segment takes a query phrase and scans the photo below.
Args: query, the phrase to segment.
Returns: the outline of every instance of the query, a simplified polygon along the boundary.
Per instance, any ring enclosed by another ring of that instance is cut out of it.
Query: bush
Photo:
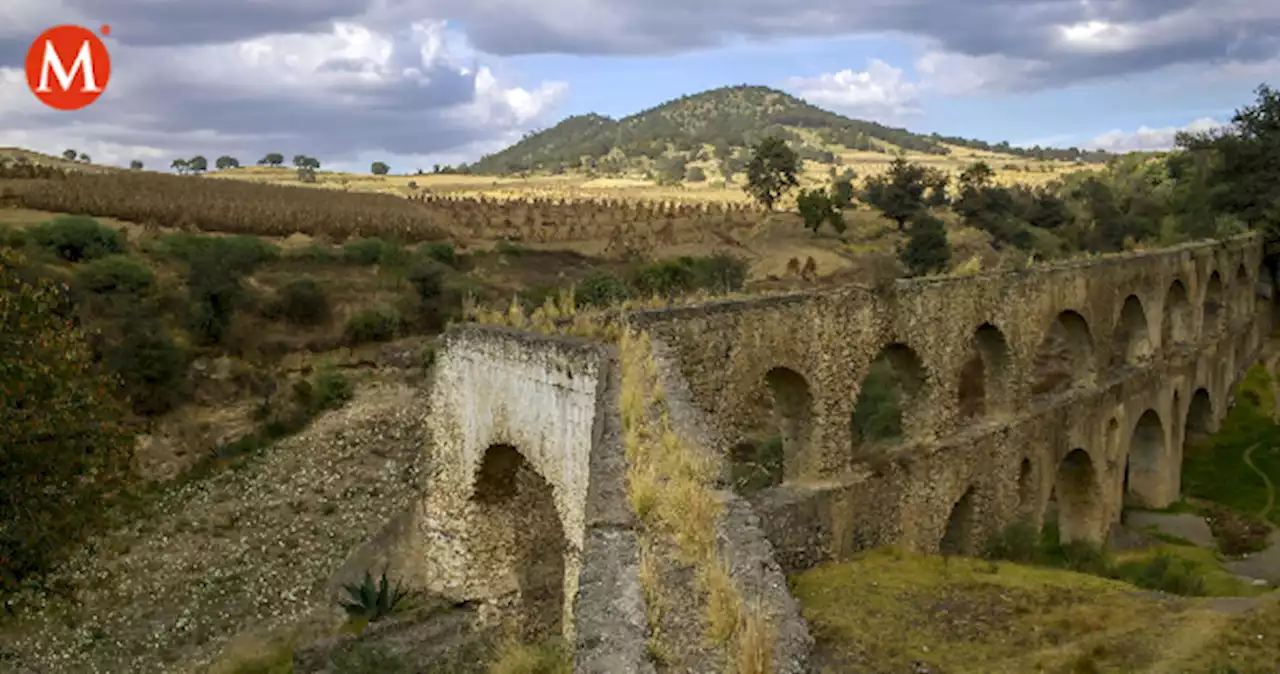
[[[242,279],[260,264],[278,256],[278,248],[251,236],[215,237],[185,236],[169,241],[170,249],[188,262],[188,293],[193,309],[191,328],[193,335],[199,343],[207,345],[220,343],[226,332],[238,303],[242,300]]]
[[[1042,563],[1041,535],[1032,523],[1026,520],[1021,520],[1005,527],[991,536],[984,545],[983,556],[989,559],[1006,560],[1026,564]]]
[[[594,272],[581,279],[575,290],[575,298],[579,307],[606,307],[618,304],[632,297],[634,293],[633,288],[623,280],[605,272]]]
[[[324,368],[318,372],[311,382],[307,404],[309,410],[313,414],[328,410],[340,408],[354,396],[354,387],[348,378],[341,372],[332,368]]]
[[[164,236],[161,240],[161,247],[164,252],[189,264],[196,262],[203,258],[214,257],[222,264],[233,268],[247,274],[262,264],[279,259],[281,252],[279,247],[255,236],[240,235],[230,236],[214,236],[185,233],[175,233]]]
[[[921,276],[936,272],[945,268],[950,259],[951,251],[943,222],[934,216],[921,212],[914,216],[907,244],[901,249],[899,256],[903,263],[911,272],[913,276]]]
[[[99,258],[114,254],[122,254],[126,252],[127,242],[125,237],[121,232],[101,224],[91,217],[78,216],[59,216],[48,222],[30,228],[28,237],[38,245],[54,252],[64,259],[74,263]]]
[[[389,307],[379,307],[361,311],[350,318],[345,327],[345,336],[349,343],[356,344],[360,343],[389,341],[395,337],[401,326],[402,320],[400,313]]]
[[[345,244],[343,248],[343,257],[348,263],[362,265],[373,265],[382,263],[388,252],[388,244],[379,238],[368,238]]]
[[[289,282],[281,290],[278,302],[278,312],[290,324],[301,326],[312,326],[326,323],[331,317],[331,307],[325,291],[315,279],[310,277],[303,277]]]
[[[702,182],[706,181],[706,175],[704,170],[700,167],[695,166],[688,169],[685,175],[685,179],[689,182]]]
[[[104,500],[119,489],[128,475],[135,438],[121,423],[122,411],[111,395],[118,380],[98,373],[84,334],[56,312],[64,300],[61,287],[48,282],[29,283],[11,273],[23,260],[7,250],[0,253],[0,327],[0,442],[4,468],[0,473],[0,593],[9,593],[29,583],[63,559],[66,552],[77,547],[102,520]]]
[[[155,273],[150,267],[134,259],[124,255],[112,255],[91,261],[77,271],[74,286],[80,293],[109,294],[116,293],[134,295],[142,295],[151,289],[155,282]]]
[[[452,267],[456,267],[458,262],[456,250],[452,243],[446,241],[444,242],[430,242],[421,244],[417,250],[419,255]]]
[[[118,342],[108,344],[104,354],[104,361],[111,370],[119,374],[122,384],[122,391],[126,394],[135,413],[145,415],[161,414],[170,410],[180,402],[186,393],[184,383],[189,364],[188,354],[173,339],[168,329],[157,319],[136,314],[123,321]]]
[[[1124,579],[1142,588],[1186,596],[1203,596],[1207,594],[1207,583],[1202,571],[1197,565],[1166,552],[1161,552],[1151,559],[1141,562],[1123,565],[1119,570],[1119,575]]]

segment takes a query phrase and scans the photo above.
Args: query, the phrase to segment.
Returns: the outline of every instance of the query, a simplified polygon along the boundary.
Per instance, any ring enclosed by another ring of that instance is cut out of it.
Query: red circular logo
[[[29,87],[35,96],[48,106],[61,110],[76,110],[93,104],[106,88],[110,75],[110,57],[104,44],[98,36],[88,29],[73,25],[63,25],[48,29],[37,38],[28,50],[25,67]],[[103,26],[104,35],[109,32],[109,27]]]

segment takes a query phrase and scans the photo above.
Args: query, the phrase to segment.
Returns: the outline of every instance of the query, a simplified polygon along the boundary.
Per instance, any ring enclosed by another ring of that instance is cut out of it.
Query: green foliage
[[[403,324],[402,316],[394,309],[390,307],[376,307],[363,310],[352,316],[345,325],[344,335],[349,343],[354,344],[373,342],[383,342],[393,340]]]
[[[834,200],[823,190],[819,189],[801,190],[797,200],[797,205],[806,228],[811,230],[816,234],[824,223],[830,223],[831,227],[839,234],[844,232],[846,228],[842,213]]]
[[[901,156],[894,159],[886,173],[868,178],[862,197],[864,201],[898,223],[898,229],[903,230],[908,220],[912,219],[925,208],[924,193],[928,186],[926,182],[929,173],[925,167],[908,161]]]
[[[632,297],[635,291],[626,281],[605,272],[593,272],[581,280],[575,290],[575,300],[579,306],[607,307],[618,304]]]
[[[851,424],[858,442],[880,442],[897,439],[903,435],[901,406],[903,391],[898,375],[887,358],[880,357],[871,364],[862,382],[852,415]]]
[[[850,207],[853,203],[855,195],[855,189],[852,182],[853,176],[848,177],[838,177],[833,181],[831,189],[831,199],[834,203],[836,207],[841,209]]]
[[[191,332],[199,344],[208,345],[220,343],[228,328],[237,306],[242,299],[242,279],[264,262],[276,258],[279,253],[278,248],[252,236],[211,237],[188,235],[173,235],[163,240],[171,252],[188,263],[187,285],[189,298],[192,305]]]
[[[300,326],[313,326],[327,323],[331,316],[331,305],[323,287],[313,278],[308,276],[294,279],[281,288],[278,303],[278,312],[289,323]]]
[[[348,378],[340,371],[332,367],[325,367],[320,369],[310,382],[305,399],[306,408],[313,414],[340,408],[354,397],[354,386]]]
[[[685,178],[688,182],[696,183],[705,182],[707,178],[704,170],[700,167],[694,166],[696,167],[691,167],[686,171]]]
[[[329,662],[330,671],[346,674],[418,674],[423,671],[419,666],[388,648],[371,643],[356,643],[352,648],[340,650],[332,655]]]
[[[114,254],[122,254],[126,252],[126,238],[121,232],[101,224],[91,217],[76,215],[59,216],[48,222],[37,225],[29,229],[28,234],[29,239],[38,245],[52,251],[67,261],[76,262],[100,258]]]
[[[371,173],[375,175],[386,175],[389,173],[390,169],[389,165],[383,162],[379,161],[377,162],[373,162],[371,166]]]
[[[707,257],[684,256],[673,260],[658,261],[645,266],[637,271],[632,282],[639,294],[646,296],[674,297],[700,289],[720,294],[737,291],[744,286],[747,274],[747,262],[727,254],[721,253]]]
[[[139,309],[122,319],[118,339],[107,341],[102,358],[110,371],[118,373],[121,381],[121,391],[126,395],[134,412],[141,415],[156,415],[169,411],[183,399],[187,392],[185,377],[189,367],[189,353],[176,343],[169,329],[154,315]]]
[[[422,258],[414,262],[408,271],[407,278],[418,296],[420,309],[430,328],[434,329],[442,326],[445,315],[445,303],[447,292],[445,277],[446,267],[432,259]]]
[[[731,470],[735,489],[741,493],[749,493],[780,484],[783,478],[784,462],[784,448],[782,438],[773,434],[757,442],[746,443],[735,448]]]
[[[452,243],[445,241],[421,243],[417,249],[418,255],[431,259],[451,267],[456,268],[459,262],[455,246]]]
[[[367,238],[347,243],[342,247],[344,260],[351,264],[364,265],[372,265],[385,263],[389,247],[386,241],[378,238]]]
[[[122,411],[111,394],[118,381],[95,370],[85,334],[59,314],[65,288],[47,282],[29,283],[15,273],[23,260],[9,251],[0,252],[0,389],[0,495],[0,593],[9,593],[37,578],[79,545],[101,520],[104,502],[128,477],[134,442],[132,434],[121,424]]]
[[[788,191],[799,184],[796,174],[799,170],[799,158],[783,139],[772,135],[763,139],[752,148],[751,157],[747,165],[747,183],[743,188],[750,196],[768,209],[772,209],[777,200]]]
[[[77,270],[73,286],[79,293],[141,295],[150,291],[155,285],[155,273],[150,267],[133,258],[123,255],[112,255],[91,261]]]
[[[224,155],[217,158],[215,162],[215,167],[220,170],[235,168],[240,168],[240,163],[236,158],[226,155]]]
[[[920,212],[913,218],[908,241],[898,254],[913,276],[921,276],[944,270],[950,259],[951,251],[947,238],[945,227],[942,221],[926,212]]]
[[[366,570],[362,582],[342,585],[349,598],[340,604],[346,612],[349,619],[376,622],[392,614],[403,601],[411,595],[410,591],[402,587],[399,581],[391,585],[384,570],[379,580],[375,581],[370,572]]]

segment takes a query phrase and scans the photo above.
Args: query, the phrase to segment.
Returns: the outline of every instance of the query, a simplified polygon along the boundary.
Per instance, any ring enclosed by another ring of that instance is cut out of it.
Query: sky
[[[1076,146],[1118,151],[1168,148],[1177,129],[1206,129],[1226,122],[1263,81],[1280,87],[1280,0],[615,0],[3,0],[0,4],[0,144],[56,154],[73,147],[99,163],[167,168],[176,157],[232,155],[247,165],[270,152],[316,156],[325,169],[368,171],[372,161],[386,161],[395,173],[474,160],[573,114],[595,112],[619,118],[688,93],[746,83],[776,87],[848,116],[929,132],[1023,145]],[[29,91],[23,66],[28,49],[42,30],[60,24],[110,27],[111,80],[98,102],[74,112],[49,109]]]

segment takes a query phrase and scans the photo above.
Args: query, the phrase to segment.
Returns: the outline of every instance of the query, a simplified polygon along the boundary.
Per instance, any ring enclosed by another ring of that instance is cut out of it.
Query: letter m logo
[[[46,39],[45,43],[39,85],[35,91],[39,93],[47,93],[53,91],[49,86],[49,77],[52,73],[62,91],[71,91],[75,75],[81,74],[83,84],[80,93],[99,93],[103,90],[98,86],[94,70],[94,63],[89,40],[82,41],[69,71],[67,70],[56,49],[52,39]]]
[[[50,107],[61,110],[77,110],[94,102],[106,89],[110,76],[110,55],[99,36],[82,26],[64,25],[48,29],[35,40],[28,49],[25,66],[29,88],[36,97]],[[108,33],[108,26],[101,29],[104,35]]]

